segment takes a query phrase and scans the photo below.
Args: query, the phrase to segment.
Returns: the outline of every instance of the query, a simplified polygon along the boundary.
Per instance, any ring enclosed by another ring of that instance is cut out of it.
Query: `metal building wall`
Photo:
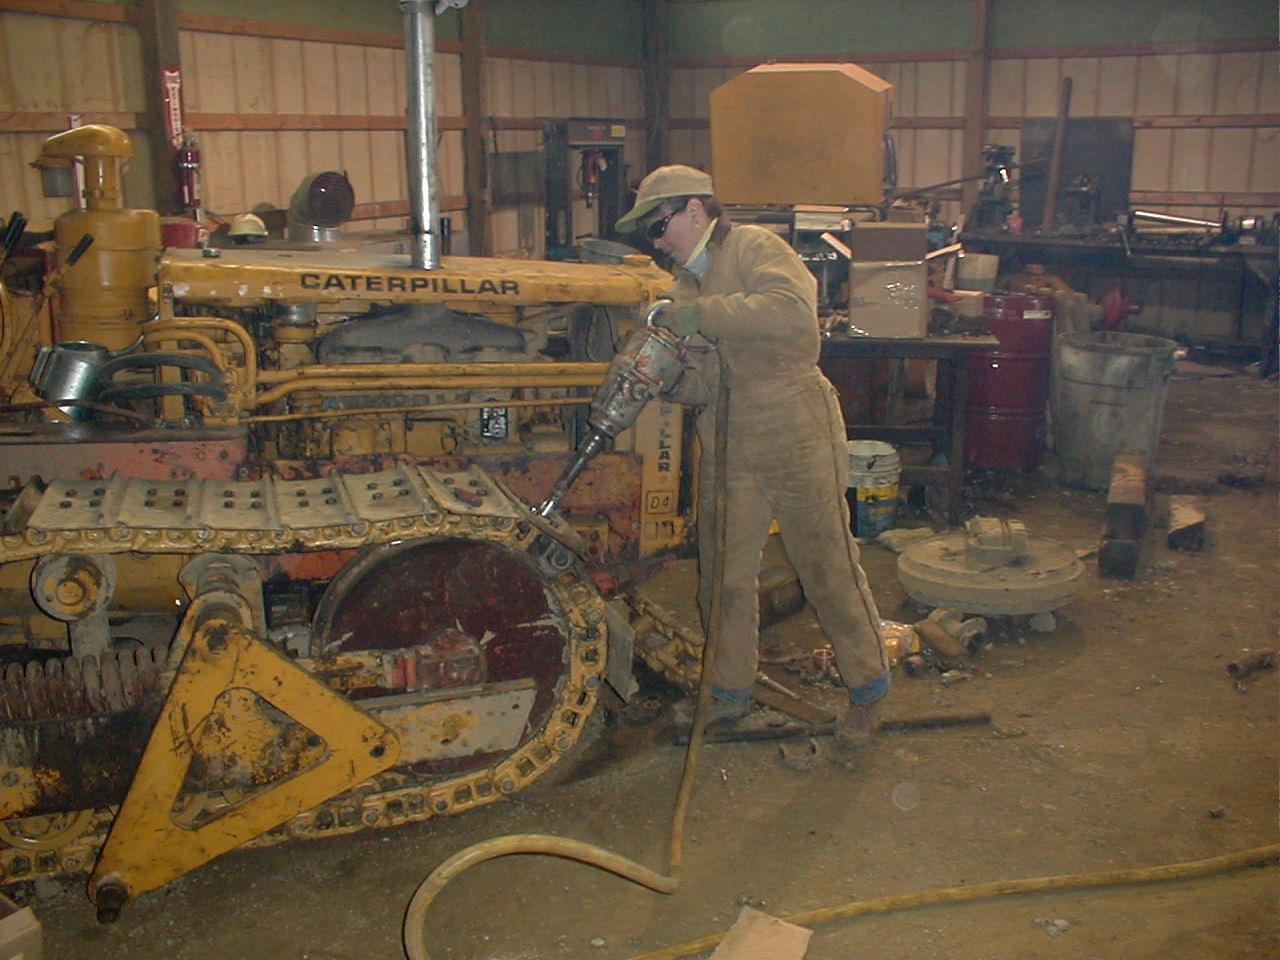
[[[408,209],[403,142],[405,88],[402,35],[180,13],[178,19],[186,117],[201,146],[203,203],[211,214],[225,218],[260,205],[283,208],[304,176],[327,168],[345,171],[355,187],[357,209],[350,230],[398,229],[405,225]],[[0,209],[24,211],[35,230],[46,229],[68,201],[41,197],[38,173],[29,166],[47,135],[67,127],[69,115],[121,127],[134,139],[136,156],[125,173],[126,204],[154,206],[141,121],[144,103],[140,43],[130,6],[69,0],[51,9],[37,0],[0,0]],[[485,55],[490,152],[540,149],[543,118],[600,117],[628,122],[628,157],[643,157],[640,65],[610,58],[505,49]],[[460,42],[438,39],[436,86],[440,137],[438,150],[442,213],[452,214],[460,246],[466,244]],[[543,251],[543,210],[537,198],[516,198],[514,205],[492,207],[492,248],[517,255],[540,256]]]

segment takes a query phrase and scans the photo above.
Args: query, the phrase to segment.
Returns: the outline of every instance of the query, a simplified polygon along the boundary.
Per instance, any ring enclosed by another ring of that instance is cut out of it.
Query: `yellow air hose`
[[[682,869],[685,821],[702,746],[706,714],[711,698],[711,671],[720,625],[723,584],[725,533],[724,514],[727,435],[728,377],[721,356],[716,415],[716,471],[714,494],[717,543],[708,629],[702,656],[702,668],[683,769],[675,800],[669,836],[667,874],[659,873],[600,847],[567,838],[541,834],[515,834],[498,837],[469,846],[440,864],[420,883],[408,905],[402,928],[402,940],[408,960],[431,960],[425,940],[425,915],[435,898],[449,881],[474,865],[500,857],[516,854],[542,854],[574,860],[611,872],[660,893],[672,894],[677,890]]]
[[[956,886],[849,902],[782,917],[788,923],[808,927],[871,914],[886,913],[946,903],[970,902],[1008,895],[1114,886],[1189,879],[1243,868],[1267,865],[1280,860],[1280,843],[1206,859],[1147,867],[993,882],[968,886]],[[642,954],[632,956],[627,960],[678,960],[711,951],[726,935],[722,932]]]

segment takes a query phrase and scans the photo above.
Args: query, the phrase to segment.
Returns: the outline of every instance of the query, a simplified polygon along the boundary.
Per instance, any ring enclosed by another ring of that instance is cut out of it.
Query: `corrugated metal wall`
[[[1071,117],[1133,117],[1135,126],[1132,192],[1144,206],[1189,216],[1216,218],[1222,202],[1238,211],[1264,212],[1275,207],[1280,188],[1280,55],[1272,51],[1040,58],[999,58],[992,61],[986,142],[1018,144],[1021,119],[1055,116],[1063,77],[1072,77]],[[898,147],[899,183],[903,189],[939,183],[976,172],[963,169],[962,144],[967,64],[964,60],[866,61],[860,65],[893,84],[894,138]],[[743,67],[685,66],[673,70],[671,80],[672,156],[677,161],[709,166],[708,96],[711,90],[742,71]],[[958,204],[949,204],[949,220],[959,214]]]
[[[205,206],[227,216],[262,204],[282,208],[304,175],[323,169],[344,169],[355,185],[360,229],[400,228],[407,210],[402,142],[404,89],[400,36],[328,29],[316,40],[316,27],[271,25],[255,36],[244,20],[178,16],[188,119],[201,141]],[[988,140],[1016,144],[1022,118],[1053,116],[1062,76],[1073,77],[1072,117],[1133,116],[1136,124],[1133,193],[1144,206],[1198,216],[1216,217],[1221,202],[1232,208],[1273,206],[1280,189],[1280,62],[1274,49],[1137,54],[1118,51],[1116,55],[1022,56],[1005,51],[992,60]],[[29,167],[47,133],[65,127],[68,113],[121,126],[133,135],[144,106],[139,41],[130,6],[65,0],[46,15],[36,0],[0,0],[0,209],[22,209],[36,227],[46,226],[67,202],[41,198],[36,172]],[[528,152],[540,149],[540,118],[582,116],[626,120],[631,180],[639,178],[642,159],[642,67],[636,62],[503,48],[485,63],[491,152]],[[893,83],[900,186],[918,186],[961,177],[966,70],[961,50],[951,56],[892,59],[881,53],[862,65]],[[709,166],[708,94],[747,65],[679,62],[670,74],[671,159]],[[447,40],[437,62],[441,186],[444,210],[459,213],[465,201],[459,44]],[[542,253],[542,207],[525,202],[493,211],[493,249]],[[143,149],[126,174],[127,202],[149,206],[150,176]],[[958,203],[943,212],[954,220]]]
[[[331,169],[345,172],[354,186],[358,207],[351,229],[376,230],[404,228],[408,206],[403,139],[406,88],[401,36],[390,34],[376,42],[340,42],[306,39],[307,28],[265,31],[299,36],[256,36],[243,33],[243,21],[228,21],[225,29],[207,15],[198,20],[206,29],[179,29],[186,116],[201,149],[202,199],[210,214],[225,218],[260,206],[285,208],[298,184],[310,173]],[[9,10],[0,5],[0,208],[23,210],[35,230],[46,229],[69,201],[41,197],[38,173],[30,167],[46,136],[68,126],[68,114],[120,126],[142,147],[146,138],[137,128],[145,106],[141,83],[139,38],[125,7],[84,2],[50,15]],[[485,65],[489,117],[495,120],[489,151],[536,151],[542,147],[541,118],[588,117],[628,122],[627,156],[641,162],[642,70],[625,64],[557,61],[540,52],[531,59],[489,55]],[[442,211],[452,213],[459,246],[466,244],[460,53],[442,49],[436,61],[437,108],[440,128],[438,153]],[[494,250],[540,256],[543,248],[543,210],[539,203],[493,208],[492,243]],[[152,206],[149,172],[135,160],[125,174],[126,204]],[[580,200],[574,215],[582,223],[592,222]],[[112,15],[113,21],[85,19],[88,14]]]

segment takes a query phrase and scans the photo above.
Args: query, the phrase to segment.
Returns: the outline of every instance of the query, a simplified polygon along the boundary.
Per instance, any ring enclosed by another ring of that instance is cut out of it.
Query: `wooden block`
[[[757,682],[752,688],[752,696],[755,701],[799,719],[809,724],[820,725],[832,723],[836,718],[834,714],[805,699],[794,699]]]
[[[1100,543],[1098,554],[1099,572],[1104,578],[1121,579],[1134,579],[1136,575],[1139,547],[1139,541],[1128,539],[1111,539],[1104,537]]]
[[[1204,509],[1205,499],[1194,495],[1172,495],[1170,499],[1170,512],[1167,539],[1167,546],[1172,549],[1195,551],[1203,550],[1206,525]]]
[[[1105,514],[1105,538],[1135,540],[1140,539],[1145,528],[1148,502],[1146,471],[1146,456],[1139,454],[1117,454],[1114,458]]]
[[[711,956],[711,960],[803,960],[812,932],[744,905],[735,922]]]

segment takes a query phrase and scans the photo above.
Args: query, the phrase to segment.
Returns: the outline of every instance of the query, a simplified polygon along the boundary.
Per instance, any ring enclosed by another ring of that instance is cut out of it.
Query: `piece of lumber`
[[[1169,507],[1169,519],[1166,545],[1171,549],[1198,551],[1204,548],[1206,531],[1205,500],[1201,496],[1180,494],[1170,496]]]
[[[1114,459],[1106,506],[1104,531],[1098,551],[1099,572],[1104,578],[1135,579],[1141,543],[1145,531],[1148,505],[1146,454],[1117,454]]]
[[[711,960],[804,960],[812,930],[794,925],[744,905],[737,919],[711,956]]]
[[[820,725],[834,722],[835,718],[834,714],[805,699],[794,699],[757,682],[752,689],[752,698],[758,702],[810,724]]]

